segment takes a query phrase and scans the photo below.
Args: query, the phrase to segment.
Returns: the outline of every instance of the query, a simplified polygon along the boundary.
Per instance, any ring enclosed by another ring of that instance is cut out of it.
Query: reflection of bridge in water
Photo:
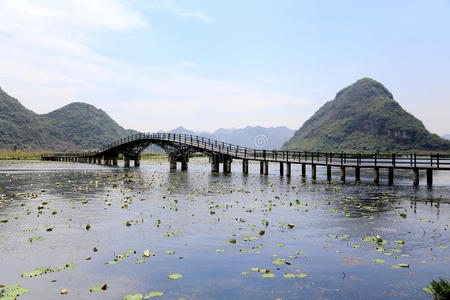
[[[331,167],[340,168],[341,181],[345,181],[346,168],[355,168],[355,181],[360,181],[360,168],[372,168],[374,172],[374,182],[379,184],[379,168],[388,168],[388,183],[393,185],[394,177],[394,169],[412,169],[414,185],[419,185],[419,170],[426,170],[427,185],[432,187],[433,175],[433,170],[450,170],[450,155],[431,154],[427,155],[409,154],[385,154],[335,153],[265,150],[257,150],[217,141],[202,137],[182,134],[158,133],[141,133],[122,138],[100,149],[86,152],[49,153],[42,155],[42,160],[63,161],[71,161],[87,163],[94,163],[117,166],[119,154],[123,155],[124,167],[130,167],[130,160],[134,160],[134,166],[139,167],[141,152],[151,144],[155,144],[159,146],[168,154],[171,170],[176,170],[177,162],[181,162],[181,170],[188,170],[189,155],[198,152],[207,154],[210,158],[212,172],[219,172],[219,164],[223,163],[223,173],[230,173],[232,160],[237,159],[242,160],[242,169],[244,174],[248,174],[248,161],[260,161],[260,173],[268,175],[269,163],[279,163],[281,175],[291,176],[291,164],[301,164],[301,176],[306,177],[306,165],[311,165],[311,177],[316,180],[316,166],[323,166],[327,167],[327,179],[331,182]],[[283,171],[286,165],[286,172]]]

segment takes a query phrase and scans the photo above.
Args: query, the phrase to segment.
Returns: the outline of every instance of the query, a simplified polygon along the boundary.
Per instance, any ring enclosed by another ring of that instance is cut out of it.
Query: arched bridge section
[[[371,153],[343,153],[269,150],[258,150],[231,144],[203,137],[183,134],[169,133],[139,133],[115,141],[99,149],[83,152],[46,153],[42,155],[42,160],[65,161],[74,161],[88,163],[94,163],[117,166],[119,155],[123,156],[125,167],[130,167],[130,161],[134,159],[134,166],[139,167],[142,151],[152,144],[158,145],[167,153],[171,169],[176,169],[177,162],[181,162],[181,170],[187,170],[190,155],[194,153],[206,153],[210,158],[212,172],[219,172],[219,164],[223,163],[223,172],[227,173],[231,172],[231,164],[233,160],[242,160],[242,170],[244,174],[248,174],[248,161],[258,161],[260,165],[260,173],[268,175],[269,163],[279,163],[280,175],[291,176],[291,164],[301,164],[301,176],[306,177],[306,165],[310,166],[312,179],[316,179],[316,170],[317,166],[327,167],[327,179],[331,181],[331,167],[340,168],[340,181],[346,181],[346,168],[355,168],[355,181],[360,181],[360,168],[373,168],[374,183],[379,183],[379,168],[388,168],[388,183],[392,184],[394,180],[394,169],[409,169],[413,171],[413,185],[419,185],[419,170],[426,170],[427,184],[431,187],[433,170],[450,170],[450,154],[431,153],[427,155],[411,153],[406,154],[392,153],[387,154]]]

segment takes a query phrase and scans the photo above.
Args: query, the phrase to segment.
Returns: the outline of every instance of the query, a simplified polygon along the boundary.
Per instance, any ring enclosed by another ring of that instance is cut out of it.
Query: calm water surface
[[[144,161],[140,168],[123,169],[83,164],[42,162],[0,162],[0,285],[18,284],[30,290],[17,299],[122,299],[129,294],[139,293],[145,295],[153,291],[163,291],[163,299],[431,299],[422,289],[433,279],[450,276],[450,172],[435,173],[433,189],[412,187],[412,175],[408,172],[396,173],[396,186],[386,186],[386,174],[381,173],[382,181],[379,187],[371,183],[371,173],[362,173],[363,184],[353,184],[349,169],[347,184],[326,183],[324,170],[318,169],[318,182],[302,181],[298,166],[294,166],[292,178],[278,177],[276,166],[271,164],[270,176],[259,176],[259,165],[250,164],[250,175],[242,176],[240,163],[234,163],[232,175],[211,174],[207,159],[195,159],[190,162],[188,172],[170,172],[167,163],[161,160]],[[20,275],[42,267],[54,267],[75,263],[74,269],[27,277]],[[90,293],[90,288],[106,283],[108,289]],[[182,274],[180,279],[169,279],[169,274]],[[378,243],[371,241],[368,237],[379,236]],[[62,288],[70,290],[67,295],[59,294]]]

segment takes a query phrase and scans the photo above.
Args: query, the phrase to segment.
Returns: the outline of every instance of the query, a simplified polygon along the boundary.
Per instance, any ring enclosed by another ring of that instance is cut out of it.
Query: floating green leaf
[[[139,300],[143,299],[143,295],[141,294],[129,294],[131,295],[126,295],[124,298],[124,300]]]
[[[183,277],[181,274],[177,273],[173,274],[168,275],[169,279],[174,279],[172,280],[178,279]]]
[[[157,291],[153,291],[144,296],[144,299],[150,298],[163,296],[164,294],[163,292]]]
[[[107,290],[107,288],[108,288],[106,283],[96,286],[90,288],[90,292],[98,292],[103,290]]]

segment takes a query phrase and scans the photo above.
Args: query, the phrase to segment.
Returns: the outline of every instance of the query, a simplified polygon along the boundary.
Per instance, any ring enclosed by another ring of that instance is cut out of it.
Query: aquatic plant
[[[435,300],[445,300],[450,299],[450,281],[446,280],[447,279],[440,278],[439,281],[432,280],[430,286],[423,288],[424,291],[433,295]]]

